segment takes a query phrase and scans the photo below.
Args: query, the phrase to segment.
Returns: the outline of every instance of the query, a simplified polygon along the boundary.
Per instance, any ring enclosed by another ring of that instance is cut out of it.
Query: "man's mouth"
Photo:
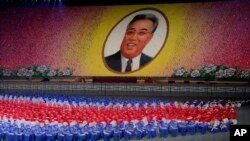
[[[133,43],[132,43],[128,43],[127,46],[129,48],[133,48],[137,45]]]

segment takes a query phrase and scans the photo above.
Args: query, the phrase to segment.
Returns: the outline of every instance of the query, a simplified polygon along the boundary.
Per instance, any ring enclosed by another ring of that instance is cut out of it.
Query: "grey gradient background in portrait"
[[[164,16],[159,11],[150,9],[144,9],[146,10],[142,10],[135,12],[134,12],[126,17],[117,24],[110,33],[105,44],[104,53],[104,57],[110,56],[120,50],[120,48],[123,38],[125,35],[126,30],[127,26],[129,23],[136,15],[141,14],[153,14],[159,19],[159,23],[157,28],[152,39],[151,40],[146,46],[143,51],[143,53],[148,55],[153,58],[160,50],[163,46],[167,33],[167,22]]]

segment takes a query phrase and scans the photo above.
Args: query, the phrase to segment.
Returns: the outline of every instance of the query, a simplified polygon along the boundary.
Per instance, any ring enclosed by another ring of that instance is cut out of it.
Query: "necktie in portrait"
[[[130,72],[132,69],[131,63],[132,65],[132,59],[130,59],[127,61],[127,65],[125,71],[126,72]]]

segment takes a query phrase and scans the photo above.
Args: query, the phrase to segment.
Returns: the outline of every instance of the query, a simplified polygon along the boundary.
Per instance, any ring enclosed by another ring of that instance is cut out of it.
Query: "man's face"
[[[147,19],[143,20],[138,20],[131,24],[128,28],[123,39],[120,49],[123,56],[131,59],[141,54],[144,48],[151,39],[153,36],[152,30],[153,24],[154,23],[150,20]]]

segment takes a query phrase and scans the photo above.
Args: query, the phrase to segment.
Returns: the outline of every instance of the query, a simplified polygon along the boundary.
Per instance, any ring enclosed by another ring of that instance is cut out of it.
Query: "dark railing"
[[[99,82],[93,83],[89,81],[84,82],[75,82],[74,79],[67,78],[71,81],[66,81],[65,79],[61,79],[61,81],[52,80],[48,82],[43,82],[32,80],[7,80],[0,80],[0,92],[14,92],[18,93],[20,92],[43,93],[58,93],[72,95],[102,96],[128,97],[192,97],[215,98],[250,98],[250,87],[249,83],[245,82],[237,83],[226,83],[204,82],[200,83],[194,82],[184,83],[184,80],[182,83],[178,82],[171,83],[166,80],[158,80],[153,82],[147,83],[108,83],[104,82],[100,83]]]

